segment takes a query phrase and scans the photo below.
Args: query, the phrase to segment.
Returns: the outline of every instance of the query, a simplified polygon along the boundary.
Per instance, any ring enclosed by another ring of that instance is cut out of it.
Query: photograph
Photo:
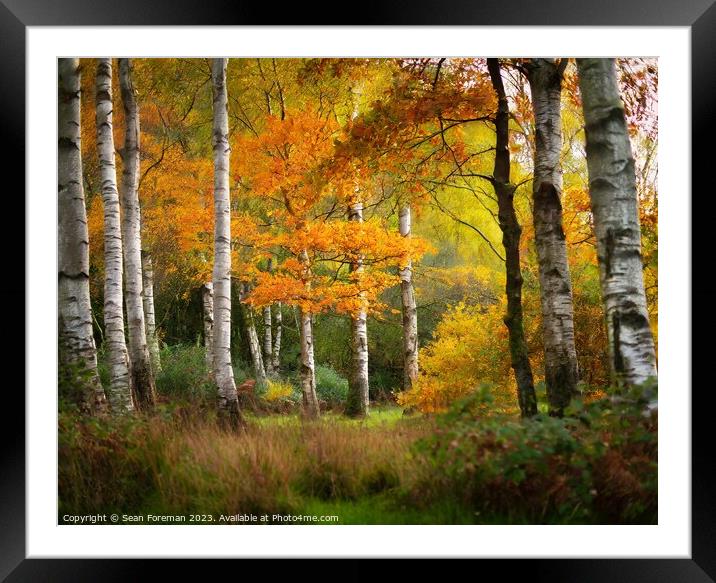
[[[57,526],[350,525],[659,525],[658,411],[659,56],[590,57],[558,56],[133,57],[57,57],[57,411]]]

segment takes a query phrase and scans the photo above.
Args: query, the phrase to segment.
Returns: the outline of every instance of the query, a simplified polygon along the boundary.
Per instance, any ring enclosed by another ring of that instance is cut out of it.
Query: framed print
[[[345,558],[367,575],[371,558],[521,558],[508,567],[542,580],[710,581],[715,577],[716,513],[712,492],[708,383],[692,382],[692,363],[708,362],[708,342],[692,341],[692,308],[698,316],[695,328],[709,332],[708,242],[697,220],[710,218],[711,188],[704,183],[711,156],[715,9],[708,0],[679,3],[563,3],[546,7],[514,0],[486,6],[454,1],[440,7],[362,7],[355,23],[305,22],[305,15],[212,3],[2,2],[0,17],[4,42],[2,108],[9,175],[22,177],[7,196],[25,216],[26,284],[9,276],[5,302],[25,305],[26,399],[8,382],[3,467],[0,573],[10,581],[146,577],[146,558]],[[7,261],[18,261],[18,236],[6,229]],[[204,562],[181,563],[182,572],[206,573]],[[7,324],[9,335],[21,310],[12,307]]]

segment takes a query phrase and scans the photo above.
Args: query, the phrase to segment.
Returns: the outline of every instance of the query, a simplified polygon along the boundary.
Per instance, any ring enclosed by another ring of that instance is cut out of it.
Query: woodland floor
[[[269,515],[269,524],[275,515],[336,515],[333,524],[393,524],[654,523],[656,519],[656,429],[654,423],[631,426],[635,431],[609,445],[610,425],[598,430],[569,429],[570,423],[545,416],[524,423],[513,417],[492,418],[476,423],[473,415],[458,411],[447,417],[447,424],[438,418],[405,415],[395,406],[376,407],[366,420],[352,420],[328,411],[319,421],[304,421],[296,414],[246,415],[247,431],[239,435],[220,429],[212,416],[187,406],[168,404],[151,414],[102,419],[83,419],[72,413],[60,413],[59,490],[59,523],[66,514],[211,515],[207,523],[221,524],[221,515]],[[629,420],[622,410],[615,417],[620,425]]]

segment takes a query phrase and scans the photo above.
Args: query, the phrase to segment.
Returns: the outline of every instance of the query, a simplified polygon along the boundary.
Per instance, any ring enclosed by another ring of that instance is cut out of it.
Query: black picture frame
[[[548,4],[531,0],[501,0],[494,2],[455,0],[431,2],[381,4],[371,1],[358,4],[349,24],[382,25],[444,25],[685,26],[691,28],[692,121],[692,176],[692,189],[701,195],[692,199],[693,266],[709,258],[708,246],[697,239],[710,233],[706,224],[697,225],[714,216],[713,186],[707,182],[713,162],[713,138],[715,134],[714,97],[716,93],[716,7],[713,0],[554,0]],[[342,24],[334,12],[300,3],[274,10],[265,5],[231,0],[209,0],[199,3],[188,0],[61,0],[0,0],[0,112],[3,141],[7,150],[3,166],[7,170],[25,167],[25,42],[27,26],[108,25],[217,25]],[[711,472],[713,435],[709,426],[713,411],[710,383],[696,385],[692,395],[692,559],[536,559],[502,562],[494,566],[510,578],[523,576],[531,581],[707,582],[716,579],[716,484]],[[129,581],[150,579],[150,571],[160,570],[164,578],[168,569],[180,568],[183,577],[207,577],[222,561],[166,561],[75,559],[25,559],[25,454],[24,397],[16,383],[4,379],[0,450],[0,578],[10,581]],[[8,259],[13,278],[0,287],[4,306],[25,304],[25,286],[16,275],[25,269],[25,255],[18,252]],[[313,575],[359,579],[372,576],[376,568],[367,561],[352,558],[353,566],[323,567]],[[692,305],[703,306],[714,297],[716,286],[706,276],[692,282]],[[694,336],[692,363],[709,362],[711,342],[698,342]],[[6,249],[17,249],[18,239],[7,224],[2,230]],[[296,568],[286,562],[271,565],[272,578]],[[4,323],[19,330],[23,316],[16,309]],[[25,216],[24,201],[16,195],[13,216]],[[24,173],[13,172],[18,180],[13,192],[25,192]],[[701,314],[695,331],[710,324]],[[5,368],[11,368],[20,358],[7,357]],[[684,112],[684,123],[690,123],[688,112]]]

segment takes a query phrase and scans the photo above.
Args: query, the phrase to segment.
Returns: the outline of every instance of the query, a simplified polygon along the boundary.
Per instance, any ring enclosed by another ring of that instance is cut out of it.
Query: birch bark
[[[283,331],[283,315],[281,312],[281,302],[275,302],[276,314],[274,317],[274,321],[276,324],[273,337],[273,344],[271,348],[271,368],[276,375],[278,373],[281,367],[281,335]],[[274,267],[273,261],[270,261],[268,270],[273,271]],[[269,309],[273,307],[270,305]]]
[[[303,399],[303,407],[304,415],[309,418],[317,418],[321,415],[316,390],[316,384],[314,350],[312,326],[312,314],[304,309],[299,307],[298,314],[298,318],[300,322],[300,336],[301,360],[300,375]],[[310,271],[308,253],[304,250],[300,255],[300,259],[307,274],[306,279],[308,282],[309,278],[308,274]]]
[[[523,417],[532,416],[537,413],[537,404],[531,367],[528,356],[528,349],[524,333],[522,305],[522,280],[519,249],[521,230],[514,207],[515,186],[510,182],[509,123],[509,109],[498,60],[490,57],[487,62],[492,84],[498,100],[498,109],[495,116],[496,144],[495,159],[492,182],[498,201],[498,220],[503,236],[502,242],[505,250],[507,311],[504,318],[508,331],[512,367],[516,378],[519,405]]]
[[[209,377],[213,379],[213,328],[214,324],[213,301],[213,286],[212,282],[207,282],[201,287],[202,295],[203,318],[204,332],[204,340],[206,355],[206,364]]]
[[[142,251],[143,297],[143,303],[145,318],[146,333],[152,368],[155,375],[162,371],[161,364],[159,342],[156,326],[154,302],[154,275],[152,257],[148,251]]]
[[[653,336],[650,328],[643,281],[641,250],[641,237],[637,201],[634,160],[628,134],[623,104],[619,92],[614,59],[577,59],[585,123],[587,161],[590,187],[590,196],[596,237],[602,294],[605,310],[611,368],[614,382],[630,385],[639,384],[658,375]]]
[[[96,73],[96,112],[97,146],[101,177],[102,196],[104,216],[104,255],[105,269],[104,292],[104,308],[105,342],[107,353],[110,381],[108,395],[110,405],[113,411],[130,411],[134,409],[134,399],[131,381],[129,356],[126,343],[123,309],[123,257],[119,194],[117,184],[113,127],[112,76],[112,58],[99,58]]]
[[[97,356],[92,327],[92,318],[89,288],[89,243],[82,173],[80,115],[81,84],[80,80],[79,59],[68,59],[58,59],[58,322],[60,363],[80,373],[73,381],[78,383],[82,407],[89,413],[105,408],[106,399],[97,371]]]
[[[123,160],[123,171],[120,195],[123,213],[122,220],[122,234],[124,254],[125,284],[125,294],[132,380],[137,395],[137,406],[142,409],[151,409],[156,401],[156,392],[146,334],[143,301],[143,284],[141,250],[141,212],[138,195],[138,188],[140,165],[140,126],[139,113],[131,73],[131,63],[129,59],[119,59],[119,80],[125,118],[125,139],[124,146],[120,153]]]
[[[565,237],[562,224],[562,172],[560,161],[562,147],[561,98],[562,71],[568,60],[557,63],[555,59],[532,59],[527,65],[528,79],[530,84],[535,121],[535,142],[533,196],[533,218],[541,294],[541,305],[544,348],[546,389],[550,414],[560,416],[577,391],[578,369],[574,332],[572,292]]]
[[[275,303],[276,309],[274,318],[275,324],[275,331],[273,340],[272,355],[272,366],[274,373],[278,374],[280,371],[280,354],[282,335],[282,303],[280,302]]]
[[[352,354],[352,371],[347,398],[345,414],[352,417],[362,417],[367,415],[369,411],[369,386],[368,361],[367,315],[365,305],[365,294],[361,292],[360,299],[362,306],[358,312],[351,316],[352,340],[351,344]],[[360,200],[356,200],[349,208],[349,220],[358,223],[363,223],[363,204]],[[351,266],[351,269],[359,281],[364,270],[363,257],[359,256]],[[357,193],[357,199],[361,195]]]
[[[418,375],[418,343],[417,310],[412,277],[413,272],[412,261],[408,260],[407,264],[399,272],[401,284],[402,305],[403,345],[404,368],[403,373],[403,390],[410,390]],[[399,209],[399,226],[401,237],[411,237],[411,208],[409,204],[405,204]]]
[[[252,361],[256,382],[261,386],[265,385],[266,381],[266,375],[262,353],[262,348],[258,336],[255,324],[253,309],[248,305],[242,303],[240,308],[243,312],[243,316],[244,326],[249,345],[249,349]],[[240,296],[242,301],[248,294],[250,290],[248,284],[244,283],[241,286],[241,291]]]
[[[214,210],[215,218],[213,279],[214,305],[213,354],[213,372],[218,391],[218,404],[219,414],[231,428],[237,429],[243,426],[243,421],[238,404],[238,399],[231,361],[230,337],[231,327],[231,252],[229,176],[230,148],[228,138],[228,116],[226,78],[227,58],[212,59],[213,132],[212,139],[214,159]]]
[[[267,375],[272,376],[274,373],[272,355],[273,343],[272,318],[271,305],[263,306],[262,313],[264,327],[263,334],[263,359],[265,371]]]

